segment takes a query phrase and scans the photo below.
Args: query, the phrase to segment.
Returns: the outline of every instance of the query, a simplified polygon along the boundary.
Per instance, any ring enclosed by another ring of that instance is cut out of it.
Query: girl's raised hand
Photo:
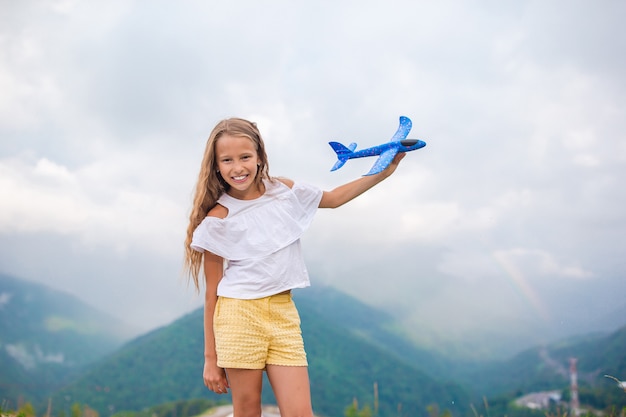
[[[386,177],[390,176],[396,169],[398,167],[399,163],[406,155],[406,153],[403,152],[396,154],[394,158],[387,168],[380,173]]]

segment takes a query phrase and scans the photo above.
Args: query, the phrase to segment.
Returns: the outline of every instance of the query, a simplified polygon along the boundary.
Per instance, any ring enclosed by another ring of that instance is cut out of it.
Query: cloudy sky
[[[366,173],[374,159],[351,160],[340,171],[328,172],[336,159],[327,141],[357,142],[361,148],[387,141],[396,130],[400,114],[413,119],[412,137],[427,141],[427,147],[407,155],[395,175],[356,201],[336,210],[321,210],[303,241],[313,285],[329,284],[368,303],[394,312],[422,343],[439,344],[478,334],[483,341],[499,334],[525,334],[544,325],[544,334],[569,334],[609,324],[626,305],[626,186],[626,68],[625,3],[621,1],[266,1],[135,1],[26,0],[2,2],[0,21],[0,271],[64,290],[144,331],[168,323],[201,304],[202,298],[186,285],[182,272],[183,242],[192,195],[206,138],[217,120],[235,115],[257,121],[265,139],[270,160],[270,173],[331,188]]]

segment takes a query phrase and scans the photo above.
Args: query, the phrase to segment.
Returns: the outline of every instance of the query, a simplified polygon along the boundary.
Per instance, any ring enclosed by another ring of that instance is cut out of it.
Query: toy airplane
[[[400,124],[396,132],[389,142],[369,148],[360,150],[355,152],[357,145],[356,143],[352,143],[347,147],[338,142],[329,142],[330,145],[337,154],[338,160],[330,171],[334,171],[340,168],[350,159],[380,155],[376,162],[365,176],[377,174],[385,169],[391,162],[398,152],[406,152],[422,148],[427,144],[421,140],[413,139],[405,139],[412,127],[412,122],[408,117],[400,116]]]

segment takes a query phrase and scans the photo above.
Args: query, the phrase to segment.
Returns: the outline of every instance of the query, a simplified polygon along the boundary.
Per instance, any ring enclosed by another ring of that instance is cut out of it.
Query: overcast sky
[[[357,142],[360,149],[387,141],[396,130],[400,114],[414,121],[410,137],[425,140],[428,146],[407,155],[394,176],[344,208],[320,211],[303,241],[313,285],[330,284],[370,304],[391,310],[427,344],[472,335],[528,330],[542,323],[568,334],[625,307],[626,301],[626,140],[626,38],[623,27],[626,5],[624,1],[251,1],[152,1],[4,0],[0,18],[0,271],[67,291],[145,331],[170,322],[203,302],[181,276],[184,234],[205,141],[213,126],[223,117],[240,116],[257,122],[266,141],[271,173],[329,189],[360,176],[375,162],[373,158],[350,161],[339,171],[329,172],[336,159],[328,141]]]

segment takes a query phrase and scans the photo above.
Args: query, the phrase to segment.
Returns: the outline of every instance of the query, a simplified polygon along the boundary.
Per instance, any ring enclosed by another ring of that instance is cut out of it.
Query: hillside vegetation
[[[14,278],[0,273],[0,399],[15,404],[20,396],[37,401],[46,399],[51,393],[59,389],[74,376],[83,371],[86,366],[118,348],[130,337],[131,331],[126,325],[88,306],[69,294],[53,290],[39,284]]]
[[[328,320],[310,308],[312,302],[299,298],[303,330],[309,357],[312,395],[317,413],[330,416],[342,415],[344,409],[355,399],[374,408],[374,384],[378,385],[378,405],[380,413],[395,414],[399,407],[410,415],[421,414],[429,405],[436,404],[443,409],[458,410],[462,407],[469,407],[469,397],[459,385],[434,379],[383,347],[383,343],[373,343],[367,340],[373,335],[364,334],[345,324],[340,314],[333,320]],[[120,410],[140,410],[151,405],[187,398],[203,397],[217,400],[222,398],[206,390],[201,379],[203,352],[202,310],[197,310],[166,327],[156,330],[133,341],[95,366],[74,383],[55,395],[54,403],[62,402],[67,397],[79,399],[105,416]],[[367,313],[371,320],[372,333],[384,338],[385,330],[381,329],[377,312],[370,309]],[[264,404],[276,403],[267,384],[263,394]]]
[[[392,317],[331,288],[319,286],[294,293],[299,307],[309,360],[313,402],[317,414],[329,417],[342,416],[347,412],[351,417],[388,416],[438,416],[449,412],[454,416],[497,416],[520,417],[543,416],[549,411],[520,408],[512,403],[516,397],[538,391],[560,391],[565,402],[569,395],[569,358],[577,358],[580,401],[583,405],[615,415],[614,411],[626,406],[626,394],[607,374],[623,380],[626,376],[626,327],[612,333],[584,335],[557,343],[527,350],[506,361],[470,362],[453,361],[437,353],[417,347],[403,334]],[[197,310],[168,325],[145,334],[122,345],[119,332],[102,325],[113,321],[66,294],[53,291],[38,284],[2,277],[0,283],[0,405],[14,408],[18,399],[35,403],[39,416],[45,412],[50,398],[53,416],[99,417],[138,417],[171,412],[174,417],[206,404],[230,403],[230,396],[218,396],[205,389],[201,378],[203,355],[202,310]],[[263,400],[266,405],[276,403],[266,381]]]

